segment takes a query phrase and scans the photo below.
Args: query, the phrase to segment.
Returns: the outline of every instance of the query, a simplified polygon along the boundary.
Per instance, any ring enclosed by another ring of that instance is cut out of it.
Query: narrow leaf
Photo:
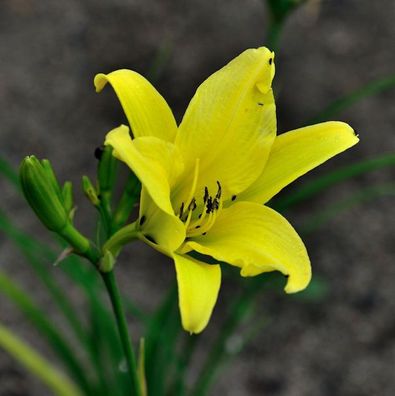
[[[29,371],[38,378],[57,396],[81,396],[83,395],[82,391],[75,386],[65,375],[55,368],[52,362],[49,362],[45,359],[29,345],[4,326],[0,324],[0,346],[13,357]]]
[[[364,160],[360,162],[346,166],[340,168],[323,176],[317,178],[309,182],[304,184],[295,191],[283,197],[274,200],[271,204],[272,207],[279,211],[284,211],[297,204],[313,197],[324,191],[330,187],[344,181],[363,174],[387,167],[395,165],[395,153],[390,153],[372,159]]]
[[[395,74],[390,75],[390,76],[373,81],[360,88],[349,94],[335,101],[322,110],[319,114],[306,121],[306,125],[312,124],[320,122],[329,120],[342,111],[367,97],[375,95],[386,91],[392,89],[395,85]]]

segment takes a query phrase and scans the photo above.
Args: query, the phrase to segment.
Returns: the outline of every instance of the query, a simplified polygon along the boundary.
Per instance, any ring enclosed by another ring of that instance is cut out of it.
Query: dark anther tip
[[[271,65],[273,61],[273,58],[269,58],[269,65]]]
[[[202,235],[206,235],[207,233],[208,232],[204,232],[203,234],[202,232]]]
[[[143,225],[146,219],[146,217],[144,214],[140,219],[139,223],[141,227],[142,224]]]
[[[94,155],[96,159],[100,160],[103,154],[104,150],[104,146],[100,146],[96,148],[94,152]]]
[[[234,200],[238,197],[235,195],[234,194],[231,198],[232,201],[236,201]]]
[[[261,106],[265,105],[261,102],[256,103],[260,106]]]

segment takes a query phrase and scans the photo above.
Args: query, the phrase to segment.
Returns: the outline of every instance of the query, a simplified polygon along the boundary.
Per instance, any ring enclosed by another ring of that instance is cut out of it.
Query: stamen
[[[218,189],[217,193],[215,197],[215,198],[219,200],[221,197],[222,193],[222,189],[221,185],[219,181],[217,181]]]
[[[193,179],[192,185],[190,190],[189,195],[185,202],[191,202],[194,198],[192,197],[194,197],[197,184],[198,177],[199,171],[200,160],[198,157],[195,162],[194,174]]]
[[[211,196],[209,196],[207,200],[206,207],[206,213],[208,214],[212,212],[213,210],[213,201]]]
[[[206,185],[203,199],[204,204],[206,204],[206,203],[209,198],[209,195],[208,188]]]
[[[195,197],[194,199],[193,197],[189,205],[188,206],[188,210],[194,211],[196,208],[197,206]]]
[[[192,212],[194,211],[190,210],[187,217],[186,221],[184,222],[185,226],[185,230],[186,228],[187,230],[190,223],[192,216]]]
[[[184,208],[184,203],[183,201],[180,207],[179,216],[180,219],[182,219]]]

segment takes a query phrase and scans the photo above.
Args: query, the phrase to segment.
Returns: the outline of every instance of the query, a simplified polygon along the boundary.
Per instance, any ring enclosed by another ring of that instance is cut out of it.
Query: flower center
[[[187,203],[187,205],[182,201],[179,211],[177,215],[184,223],[186,227],[186,237],[192,237],[201,235],[205,235],[208,230],[213,226],[218,213],[222,208],[223,201],[222,200],[222,190],[221,183],[217,180],[217,190],[215,194],[211,195],[207,186],[205,187],[202,196],[201,204],[194,196]]]

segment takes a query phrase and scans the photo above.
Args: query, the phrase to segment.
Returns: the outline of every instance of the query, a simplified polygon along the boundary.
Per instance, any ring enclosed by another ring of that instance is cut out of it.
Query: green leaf
[[[59,284],[53,276],[52,272],[52,268],[49,268],[51,261],[54,262],[56,256],[47,248],[35,241],[33,238],[17,229],[0,209],[0,229],[8,238],[12,240],[30,264],[38,277],[46,287],[50,294],[52,299],[57,305],[70,325],[71,328],[75,334],[83,343],[86,342],[86,335],[82,326],[80,318],[77,316],[76,311],[63,291]]]
[[[167,377],[167,373],[175,356],[175,351],[176,341],[181,329],[178,310],[177,299],[177,288],[174,284],[169,291],[168,294],[149,322],[145,332],[146,336],[145,340],[145,360],[147,387],[150,395],[161,396],[165,394],[166,381]]]
[[[373,81],[343,97],[335,101],[329,105],[321,111],[315,116],[306,121],[306,125],[312,124],[324,121],[330,120],[331,118],[347,108],[364,99],[369,96],[373,96],[391,89],[395,86],[395,76],[393,73],[392,75]]]
[[[0,272],[0,292],[9,298],[9,300],[15,304],[45,339],[68,369],[70,374],[76,382],[86,392],[91,392],[91,386],[88,380],[88,373],[79,362],[76,358],[76,353],[71,348],[63,337],[61,331],[47,318],[47,314],[39,308],[29,295],[25,293],[22,289],[5,274]]]
[[[299,203],[315,196],[336,184],[360,175],[390,166],[395,165],[395,153],[387,154],[371,159],[365,160],[360,162],[343,167],[319,177],[309,182],[304,184],[295,191],[290,193],[284,197],[274,199],[270,204],[270,206],[277,210],[282,212]]]
[[[219,372],[219,369],[228,355],[227,346],[231,338],[235,333],[238,326],[246,317],[251,311],[255,299],[258,293],[264,289],[264,285],[271,279],[271,274],[263,276],[259,276],[249,279],[244,279],[242,292],[234,299],[229,309],[227,317],[221,328],[219,333],[203,365],[191,394],[193,396],[203,396],[208,395],[209,390]]]
[[[386,184],[382,185],[365,188],[352,195],[346,199],[321,209],[316,213],[309,217],[305,225],[301,227],[301,231],[304,236],[313,232],[341,213],[355,206],[365,202],[368,202],[383,196],[395,196],[395,184]]]
[[[53,363],[48,361],[37,352],[30,346],[12,332],[2,325],[0,323],[0,346],[12,356],[29,371],[38,378],[57,396],[83,396],[83,392],[62,373],[54,367]]]

